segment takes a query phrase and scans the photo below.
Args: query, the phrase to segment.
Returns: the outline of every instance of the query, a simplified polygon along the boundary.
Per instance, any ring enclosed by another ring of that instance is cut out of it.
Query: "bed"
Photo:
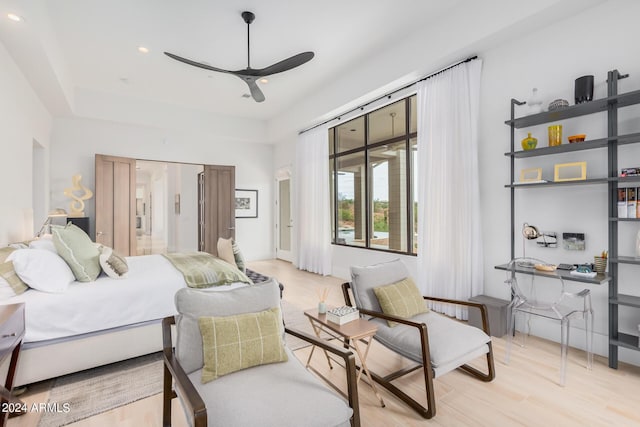
[[[125,258],[128,265],[126,278],[112,278],[103,273],[93,282],[72,282],[64,292],[58,293],[43,292],[32,289],[2,301],[2,305],[25,302],[25,316],[26,330],[15,379],[14,386],[20,386],[162,350],[161,321],[164,317],[176,314],[174,299],[175,291],[186,286],[185,277],[164,255],[147,255]],[[249,285],[240,281],[208,288],[210,292],[223,291]],[[255,283],[272,279],[247,269],[247,275]]]

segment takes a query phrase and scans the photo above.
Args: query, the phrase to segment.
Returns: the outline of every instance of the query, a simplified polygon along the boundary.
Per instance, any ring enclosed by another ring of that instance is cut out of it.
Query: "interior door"
[[[217,244],[218,238],[235,238],[235,166],[223,166],[205,165],[204,172],[204,184],[202,190],[203,196],[203,217],[202,226],[203,234],[202,238],[203,246],[203,251],[217,255]]]
[[[95,242],[111,247],[120,254],[126,256],[136,255],[136,220],[136,159],[95,154],[95,175],[96,231]]]
[[[292,262],[292,230],[293,224],[291,210],[291,178],[277,178],[278,195],[277,204],[278,208],[276,229],[277,233],[277,237],[276,258]]]

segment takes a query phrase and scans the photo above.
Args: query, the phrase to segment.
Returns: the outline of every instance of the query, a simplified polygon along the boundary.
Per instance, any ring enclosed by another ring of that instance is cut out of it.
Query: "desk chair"
[[[593,340],[593,313],[590,290],[586,289],[576,293],[567,292],[564,281],[559,275],[556,279],[560,281],[560,291],[558,297],[552,301],[540,301],[535,298],[534,280],[535,275],[531,274],[531,285],[527,291],[518,283],[516,275],[516,266],[528,263],[537,264],[548,264],[541,260],[533,258],[516,258],[507,265],[507,279],[505,283],[509,285],[512,293],[512,300],[508,307],[507,326],[507,344],[505,358],[505,363],[509,364],[512,342],[515,334],[516,316],[520,312],[528,316],[533,315],[559,321],[561,325],[561,354],[560,385],[564,386],[566,382],[566,366],[569,341],[570,321],[574,319],[581,319],[585,320],[587,364],[587,369],[591,370],[593,362],[592,344]],[[530,331],[528,329],[523,336],[523,346]]]

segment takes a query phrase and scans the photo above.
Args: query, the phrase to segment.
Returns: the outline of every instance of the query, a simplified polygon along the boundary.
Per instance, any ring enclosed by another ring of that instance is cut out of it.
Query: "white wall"
[[[2,44],[0,43],[0,148],[0,180],[2,184],[0,210],[0,247],[10,242],[22,240],[33,236],[34,221],[39,226],[46,218],[33,218],[32,156],[34,141],[44,147],[44,157],[48,157],[49,138],[51,125],[51,117]],[[48,200],[43,203],[48,207]],[[48,195],[47,191],[40,193]]]
[[[236,238],[248,260],[271,258],[274,252],[273,235],[273,214],[271,208],[273,185],[272,145],[229,141],[207,133],[172,130],[123,124],[91,119],[71,118],[59,118],[54,121],[52,136],[51,173],[51,204],[55,207],[68,205],[63,194],[64,187],[69,185],[72,175],[79,173],[83,176],[83,182],[90,188],[94,189],[94,154],[105,154],[140,159],[236,166],[236,188],[259,190],[259,217],[255,219],[242,218],[236,220]],[[93,199],[86,204],[86,213],[91,219],[94,226],[95,204]]]
[[[574,79],[587,74],[595,75],[596,84],[595,97],[603,97],[607,91],[604,82],[608,70],[617,68],[624,73],[631,73],[631,77],[618,83],[621,91],[640,89],[640,63],[635,53],[640,31],[634,21],[640,14],[640,3],[629,0],[611,0],[592,7],[576,9],[563,20],[552,14],[541,14],[555,20],[530,21],[528,25],[520,23],[508,39],[486,35],[485,39],[474,42],[467,40],[438,38],[438,49],[431,47],[424,31],[413,36],[424,37],[424,51],[407,61],[411,65],[407,73],[416,68],[435,69],[441,50],[476,53],[483,61],[480,131],[480,183],[485,265],[485,293],[507,299],[510,293],[503,283],[505,274],[493,269],[495,265],[509,260],[509,190],[503,187],[509,181],[509,160],[503,154],[509,150],[509,129],[503,122],[509,119],[510,98],[527,99],[533,87],[537,87],[546,105],[554,99],[563,98],[573,102]],[[518,206],[516,223],[527,221],[549,231],[586,233],[587,249],[583,252],[572,252],[561,249],[537,249],[531,241],[527,247],[527,255],[537,255],[553,262],[586,262],[607,246],[607,225],[606,188],[602,186],[577,186],[542,190],[534,189],[517,193]],[[311,118],[317,99],[321,105],[331,105],[331,111],[345,111],[347,104],[340,108],[341,95],[331,92],[331,85],[323,93],[309,99],[293,113],[279,118],[276,123],[284,128],[295,125],[299,131],[328,117],[323,113]],[[347,279],[349,265],[368,264],[396,258],[394,254],[333,246],[333,274]],[[593,177],[606,175],[605,151],[599,150],[576,155],[568,154],[548,159],[543,158],[522,162],[521,167],[543,167],[547,177],[552,173],[554,163],[584,160],[588,162],[588,175]],[[596,353],[607,355],[608,317],[607,290],[605,286],[591,286],[595,311]],[[587,133],[589,138],[606,135],[605,114],[564,122],[564,137],[576,133]],[[275,168],[292,163],[295,156],[296,134],[291,133],[278,137],[275,152]],[[621,132],[640,132],[639,108],[621,113]],[[560,328],[556,323],[534,322],[533,333],[558,341]],[[622,310],[620,319],[621,329],[636,331],[640,318],[639,310]],[[639,227],[635,224],[621,224],[621,244],[631,251],[632,238]],[[621,167],[640,165],[639,148],[625,147]],[[388,60],[388,67],[398,67],[397,53],[381,51],[375,60],[378,65]],[[340,86],[347,87],[350,80],[357,87],[362,87],[363,72],[341,76]],[[640,353],[620,349],[620,359],[640,365]],[[632,285],[632,272],[627,272],[620,287],[630,293],[640,293],[629,289]],[[558,290],[557,283],[541,283],[538,287],[543,295]],[[572,332],[572,345],[584,348],[584,333]],[[532,129],[542,145],[546,145],[546,126]],[[402,257],[413,272],[418,268],[413,257]],[[521,254],[521,241],[517,240],[516,255]],[[517,136],[518,141],[527,135],[520,131]],[[580,288],[574,283],[569,283],[570,289]],[[510,40],[500,44],[495,40]],[[416,66],[416,56],[422,59]],[[582,325],[571,325],[581,330]]]
[[[617,68],[621,73],[629,73],[630,77],[619,82],[620,92],[640,89],[640,62],[636,54],[640,30],[635,22],[640,13],[640,2],[615,0],[544,28],[524,31],[523,36],[480,54],[484,61],[480,125],[480,175],[484,241],[486,294],[508,299],[509,292],[504,284],[505,274],[492,267],[509,259],[509,190],[503,187],[509,180],[509,159],[503,154],[509,150],[509,127],[503,123],[510,117],[510,99],[528,100],[532,88],[537,87],[546,107],[551,100],[562,98],[573,102],[574,79],[592,73],[595,77],[595,98],[605,97],[607,71]],[[529,222],[544,230],[561,232],[584,232],[586,236],[586,251],[566,251],[560,247],[555,249],[538,249],[534,242],[527,242],[525,254],[556,262],[592,262],[593,257],[608,246],[607,233],[608,223],[606,185],[520,190],[516,192],[516,256],[522,255],[522,243],[519,232],[522,222]],[[553,179],[553,164],[575,161],[587,161],[587,177],[606,177],[606,149],[602,149],[550,157],[539,157],[516,163],[517,170],[523,167],[542,167],[544,178]],[[596,352],[607,355],[608,320],[607,286],[591,286],[595,314]],[[564,144],[568,135],[585,132],[590,139],[606,136],[606,113],[563,121]],[[640,132],[640,108],[634,107],[621,111],[619,133]],[[637,223],[620,224],[620,254],[633,255],[633,243],[626,236],[635,234],[639,228]],[[640,311],[622,308],[620,328],[637,334],[637,326],[640,322]],[[619,167],[640,165],[640,147],[626,146],[621,148]],[[534,333],[555,340],[560,340],[558,325],[534,321]],[[515,132],[517,145],[529,130],[539,139],[539,146],[547,146],[546,125]],[[640,295],[638,290],[629,290],[639,272],[636,266],[633,274],[629,270],[621,278],[620,289]],[[640,363],[640,353],[621,349],[620,359]],[[540,281],[537,288],[542,295],[558,288],[557,283]],[[572,341],[582,346],[584,334],[573,330]],[[567,284],[573,289],[580,289],[586,286],[573,282]]]

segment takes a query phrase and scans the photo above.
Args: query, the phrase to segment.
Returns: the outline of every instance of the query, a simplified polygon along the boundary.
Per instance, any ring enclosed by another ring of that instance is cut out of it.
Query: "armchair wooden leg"
[[[175,394],[172,388],[172,378],[169,370],[164,364],[163,389],[163,427],[171,427],[172,416],[171,411],[172,400]]]

